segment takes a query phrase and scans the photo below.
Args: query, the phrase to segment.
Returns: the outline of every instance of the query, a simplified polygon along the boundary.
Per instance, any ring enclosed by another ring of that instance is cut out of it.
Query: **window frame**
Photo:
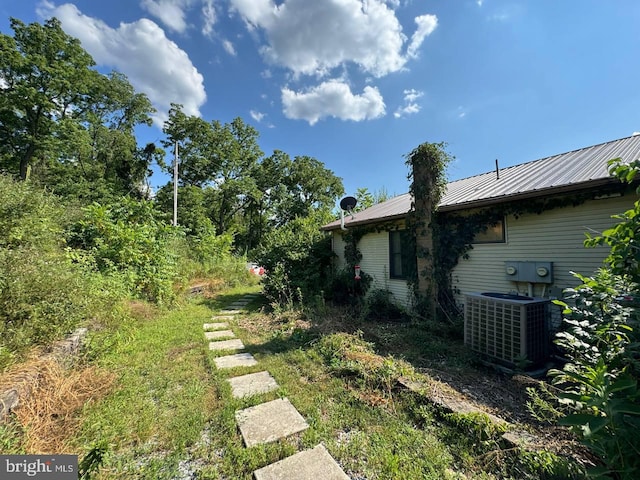
[[[502,234],[500,239],[496,239],[478,240],[475,238],[479,235],[477,233],[471,243],[473,245],[501,244],[507,243],[507,224],[506,219],[507,218],[503,217],[494,224],[489,225],[489,229],[490,228],[497,225],[501,225],[502,229]],[[486,230],[483,234],[487,234]]]
[[[406,237],[410,232],[406,229],[399,229],[395,230],[390,230],[388,235],[389,257],[389,278],[395,280],[407,280],[408,269],[406,264],[407,260],[406,257],[407,253],[403,247],[407,244]],[[397,272],[397,264],[396,257],[399,255],[400,268],[401,272],[399,275]],[[397,235],[398,241],[394,242],[392,237]],[[399,246],[399,251],[394,251],[394,246]]]

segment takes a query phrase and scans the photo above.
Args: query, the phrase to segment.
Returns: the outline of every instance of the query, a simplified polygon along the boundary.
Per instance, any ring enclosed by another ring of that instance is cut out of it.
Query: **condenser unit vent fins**
[[[465,298],[465,319],[464,334],[465,344],[473,350],[513,367],[524,359],[536,364],[546,360],[548,340],[546,330],[549,301],[539,299],[523,300],[508,300],[493,298],[479,294],[467,294]]]

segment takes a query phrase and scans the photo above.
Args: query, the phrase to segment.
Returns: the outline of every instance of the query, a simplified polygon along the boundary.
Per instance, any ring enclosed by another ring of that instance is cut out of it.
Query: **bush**
[[[398,321],[407,320],[408,318],[405,311],[394,302],[393,295],[390,291],[382,289],[374,289],[366,295],[364,315],[364,318],[368,320],[389,321]]]
[[[326,293],[328,298],[338,305],[348,305],[361,304],[367,293],[373,279],[370,275],[363,271],[360,272],[360,280],[354,280],[354,270],[347,267],[336,274],[332,277]]]
[[[267,269],[267,274],[263,281],[263,291],[266,297],[272,302],[283,304],[294,301],[298,301],[302,298],[313,298],[326,288],[330,275],[331,259],[333,255],[330,246],[330,237],[319,230],[319,226],[327,221],[326,213],[320,212],[315,212],[307,217],[297,218],[283,226],[268,233],[265,237],[261,246],[255,253],[256,262]]]
[[[603,465],[587,473],[596,478],[635,479],[640,471],[640,436],[636,433],[640,427],[640,390],[637,385],[640,372],[640,250],[637,243],[637,233],[640,229],[640,201],[636,201],[632,209],[616,217],[620,222],[597,238],[588,238],[585,244],[589,246],[605,244],[610,247],[610,253],[605,262],[607,266],[592,278],[576,275],[583,283],[577,289],[569,289],[565,293],[571,304],[559,302],[564,308],[564,330],[558,333],[556,342],[563,350],[568,361],[562,370],[551,370],[554,383],[562,389],[557,398],[570,408],[570,413],[559,420],[560,424],[569,426],[590,449],[600,457]],[[640,160],[629,164],[622,164],[614,160],[610,162],[610,172],[622,181],[632,182],[640,170]]]
[[[169,248],[170,240],[181,232],[159,220],[151,202],[133,200],[125,197],[118,204],[110,205],[94,204],[84,209],[84,217],[72,226],[69,237],[69,242],[73,247],[87,251],[94,257],[97,269],[104,274],[119,274],[132,295],[160,304],[166,304],[174,299],[173,283],[178,279],[177,258]]]
[[[565,329],[557,334],[556,342],[563,350],[568,362],[562,370],[552,370],[553,382],[563,390],[558,395],[560,401],[570,408],[570,413],[558,421],[562,425],[569,426],[603,462],[604,466],[590,472],[595,476],[607,475],[611,478],[628,479],[637,478],[637,473],[640,469],[640,437],[635,433],[640,427],[640,392],[637,381],[640,370],[638,361],[640,357],[639,312],[634,308],[622,305],[619,300],[627,289],[622,279],[603,269],[594,278],[578,277],[584,282],[579,288],[566,290],[567,298],[574,303],[572,307],[564,303]]]
[[[59,205],[59,199],[24,183],[19,184],[0,176],[0,291],[0,370],[19,359],[28,348],[35,345],[46,345],[66,334],[85,321],[111,312],[123,294],[118,284],[91,273],[91,268],[87,268],[87,259],[65,250],[62,236],[64,212]]]

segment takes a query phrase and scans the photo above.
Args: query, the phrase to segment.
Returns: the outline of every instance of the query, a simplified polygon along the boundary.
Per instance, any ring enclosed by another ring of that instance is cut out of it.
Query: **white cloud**
[[[258,123],[262,121],[262,120],[265,116],[265,114],[258,111],[252,110],[250,110],[250,116]]]
[[[263,56],[271,63],[284,66],[296,74],[326,76],[335,68],[351,62],[357,65],[368,74],[379,77],[402,69],[411,56],[415,56],[423,40],[437,27],[437,18],[431,14],[415,18],[418,27],[412,38],[407,53],[402,54],[408,40],[392,7],[397,6],[398,1],[370,0],[325,0],[321,1],[295,0],[285,0],[277,3],[273,0],[230,0],[233,9],[241,15],[249,29],[265,31],[267,44],[261,48]]]
[[[417,56],[417,53],[425,38],[433,32],[437,26],[437,17],[434,15],[423,15],[415,18],[415,21],[418,27],[416,31],[413,35],[409,46],[407,52],[409,56],[413,57]]]
[[[405,116],[418,113],[421,109],[421,106],[415,101],[424,95],[424,92],[413,89],[404,90],[404,105],[398,108],[394,113],[394,118],[401,118]]]
[[[479,7],[483,7],[482,6],[484,2],[484,0],[476,0],[476,3]]]
[[[192,4],[194,0],[141,0],[140,5],[142,8],[157,18],[166,26],[172,30],[181,33],[185,32],[188,26],[186,19],[186,11]]]
[[[292,119],[304,119],[312,126],[319,120],[329,116],[345,120],[359,121],[374,119],[385,115],[385,105],[382,97],[377,88],[369,86],[365,87],[361,95],[354,95],[348,85],[340,81],[330,80],[304,92],[295,92],[285,87],[282,91],[282,99],[285,117]]]
[[[154,120],[159,126],[167,117],[171,102],[182,104],[187,115],[199,115],[199,108],[206,100],[203,77],[194,66],[186,53],[166,37],[163,30],[151,20],[142,19],[132,23],[121,23],[117,29],[112,28],[101,20],[84,15],[72,4],[56,5],[46,2],[37,12],[44,17],[54,16],[59,19],[65,32],[79,39],[84,47],[93,57],[99,65],[111,67],[125,74],[138,92],[145,93],[158,111]]]
[[[206,36],[211,37],[213,33],[213,27],[217,21],[217,17],[216,10],[214,4],[214,0],[204,0],[202,10],[203,21],[202,34]]]
[[[228,54],[233,56],[237,55],[236,51],[232,42],[228,40],[224,40],[223,43],[223,47]]]

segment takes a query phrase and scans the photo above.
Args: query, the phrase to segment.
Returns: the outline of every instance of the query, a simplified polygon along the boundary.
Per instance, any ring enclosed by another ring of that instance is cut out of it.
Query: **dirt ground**
[[[553,425],[535,418],[526,405],[532,401],[526,388],[540,389],[542,381],[522,374],[511,375],[488,368],[484,369],[461,369],[451,370],[427,368],[418,369],[423,373],[452,389],[463,399],[484,411],[505,420],[532,435],[528,444],[533,449],[542,449],[573,458],[585,466],[595,466],[596,458],[583,446],[576,439],[566,428]],[[442,395],[457,395],[447,388],[442,390]]]

